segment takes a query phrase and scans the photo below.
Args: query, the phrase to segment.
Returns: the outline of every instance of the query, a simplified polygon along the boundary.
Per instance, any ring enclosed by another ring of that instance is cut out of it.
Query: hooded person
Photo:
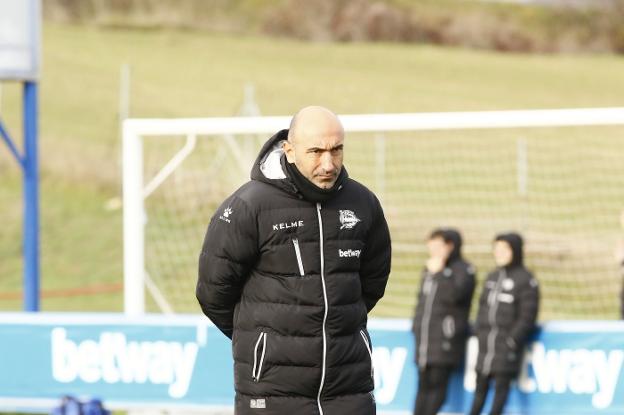
[[[418,369],[418,390],[414,410],[415,415],[434,415],[438,413],[445,400],[451,373],[463,360],[469,329],[468,321],[473,293],[475,288],[475,268],[462,257],[462,239],[460,233],[453,228],[441,228],[433,231],[428,238],[427,245],[430,256],[423,272],[413,322],[413,333],[415,338],[416,362]]]
[[[349,177],[343,165],[344,131],[336,115],[323,107],[306,107],[294,116],[289,129],[280,131],[266,142],[252,168],[251,179],[224,201],[210,221],[200,256],[196,295],[204,313],[231,340],[234,364],[235,414],[370,415],[376,412],[373,391],[372,345],[367,329],[367,315],[383,295],[390,270],[391,248],[388,228],[379,200],[366,187]]]
[[[490,415],[501,414],[506,402],[511,382],[520,372],[525,346],[536,325],[539,306],[539,289],[538,282],[524,264],[523,239],[517,232],[501,233],[495,237],[493,253],[497,267],[488,276],[484,284],[480,299],[476,323],[476,330],[479,346],[476,370],[477,374],[477,383],[474,400],[470,414],[477,415],[481,412],[492,380],[495,384],[495,393]]]

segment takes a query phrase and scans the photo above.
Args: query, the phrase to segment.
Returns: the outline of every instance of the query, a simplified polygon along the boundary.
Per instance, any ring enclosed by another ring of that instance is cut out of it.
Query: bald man
[[[200,255],[196,294],[203,311],[222,332],[232,340],[236,397],[235,414],[316,415],[367,415],[375,413],[371,341],[366,328],[367,315],[383,295],[390,270],[391,249],[388,228],[379,201],[367,188],[349,177],[343,163],[345,144],[344,130],[337,116],[326,108],[314,106],[302,109],[293,117],[289,129],[280,131],[266,142],[253,166],[250,180],[226,199],[211,219]]]

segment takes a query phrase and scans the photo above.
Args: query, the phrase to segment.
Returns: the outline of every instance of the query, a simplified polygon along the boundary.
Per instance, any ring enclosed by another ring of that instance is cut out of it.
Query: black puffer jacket
[[[384,293],[390,268],[391,249],[388,229],[380,204],[374,195],[361,184],[344,176],[341,188],[326,202],[316,204],[305,200],[285,173],[280,142],[288,136],[284,129],[265,144],[252,171],[252,180],[241,187],[218,208],[209,225],[199,261],[199,277],[196,294],[203,311],[232,341],[236,398],[236,414],[316,414],[335,415],[375,413],[371,355],[372,345],[366,329],[367,315]]]
[[[497,240],[504,240],[511,246],[513,253],[513,259],[509,265],[497,269],[488,275],[481,294],[476,325],[479,347],[477,366],[477,372],[484,374],[496,374],[500,373],[516,375],[519,373],[525,345],[528,337],[535,327],[539,306],[539,287],[537,281],[529,271],[523,266],[523,243],[521,237],[514,233],[498,235]]]
[[[453,241],[454,248],[447,261],[444,269],[436,274],[432,274],[424,269],[413,322],[413,331],[416,341],[415,356],[418,367],[423,370],[428,366],[457,366],[462,360],[464,355],[466,342],[469,332],[468,318],[469,318],[471,302],[475,286],[475,271],[472,265],[464,260],[461,255],[461,246],[462,242],[460,234],[453,230],[449,229],[443,231],[445,240]]]

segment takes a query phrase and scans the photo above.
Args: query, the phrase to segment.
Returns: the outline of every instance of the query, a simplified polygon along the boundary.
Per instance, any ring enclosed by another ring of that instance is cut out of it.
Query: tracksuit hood
[[[447,265],[457,260],[462,259],[461,249],[462,245],[462,239],[461,235],[457,230],[448,228],[450,229],[444,229],[443,232],[445,241],[452,242],[454,247],[449,256],[447,260]]]
[[[508,243],[511,248],[512,252],[512,261],[504,267],[508,269],[518,267],[524,267],[523,252],[523,240],[521,236],[517,233],[513,232],[506,233],[500,234],[495,237],[495,241],[503,241]]]

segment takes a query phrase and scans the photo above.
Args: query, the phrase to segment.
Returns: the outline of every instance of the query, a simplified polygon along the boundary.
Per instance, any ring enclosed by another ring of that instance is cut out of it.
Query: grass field
[[[121,211],[109,202],[120,195],[120,150],[118,116],[119,69],[122,62],[131,65],[131,117],[187,117],[235,114],[241,105],[243,84],[253,82],[259,107],[265,115],[285,115],[311,103],[325,104],[339,113],[398,112],[575,107],[621,106],[624,95],[624,58],[604,55],[566,56],[500,54],[410,45],[353,43],[349,44],[306,43],[266,38],[234,37],[191,31],[108,30],[47,24],[44,29],[43,74],[41,88],[42,244],[43,310],[121,310]],[[0,150],[0,216],[5,219],[0,243],[0,310],[20,309],[20,301],[15,296],[21,288],[20,226],[21,194],[18,169],[5,150]],[[14,136],[19,136],[19,86],[3,84],[0,114]],[[390,292],[407,292],[411,298],[416,283],[398,283]],[[84,290],[95,286],[106,292],[95,295],[84,295]],[[410,235],[417,242],[423,235]],[[399,309],[408,312],[408,304]],[[386,314],[397,315],[394,309]]]

